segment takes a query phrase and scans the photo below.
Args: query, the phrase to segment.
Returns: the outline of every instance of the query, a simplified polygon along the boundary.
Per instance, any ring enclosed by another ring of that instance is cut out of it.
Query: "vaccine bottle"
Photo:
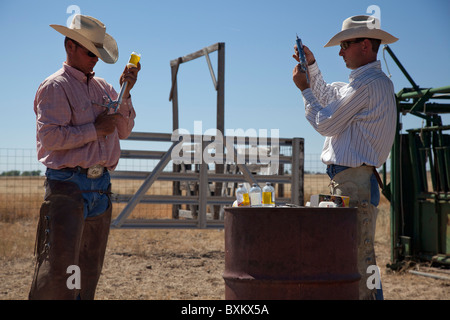
[[[263,187],[262,192],[262,198],[263,206],[268,207],[274,207],[275,205],[275,190],[271,184],[272,183],[267,182],[266,184],[267,185]]]
[[[139,62],[141,58],[141,55],[135,52],[132,52],[128,63],[127,66],[133,67],[137,67]]]
[[[250,203],[252,207],[257,207],[262,206],[262,191],[258,184],[254,183],[249,193],[250,197]]]
[[[236,195],[238,208],[240,206],[250,206],[250,204],[249,195],[247,190],[243,184],[239,184],[239,188],[236,191]]]

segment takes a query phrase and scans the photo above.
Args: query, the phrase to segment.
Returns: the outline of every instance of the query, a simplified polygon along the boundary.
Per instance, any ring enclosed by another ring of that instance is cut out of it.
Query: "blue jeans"
[[[377,207],[380,201],[380,194],[378,182],[374,174],[373,173],[370,180],[371,186],[371,204]],[[345,170],[349,168],[350,167],[338,165],[330,165],[329,167],[328,165],[326,171],[330,178],[331,180],[338,173]]]
[[[82,191],[96,190],[100,190],[105,193],[95,192],[86,192],[82,193],[84,201],[84,218],[98,216],[107,210],[109,205],[109,197],[107,192],[110,185],[110,176],[108,171],[104,172],[102,176],[96,179],[91,179],[87,178],[86,174],[79,172],[66,171],[47,168],[46,173],[47,179],[52,180],[74,182]]]

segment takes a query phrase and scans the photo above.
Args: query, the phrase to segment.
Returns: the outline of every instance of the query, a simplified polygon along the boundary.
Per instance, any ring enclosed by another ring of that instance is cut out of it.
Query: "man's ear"
[[[67,53],[72,52],[75,50],[76,46],[76,45],[73,41],[69,40],[65,43],[65,48]]]
[[[367,54],[367,53],[372,51],[372,42],[371,44],[370,40],[366,39],[362,42],[362,49],[363,49],[365,54]]]

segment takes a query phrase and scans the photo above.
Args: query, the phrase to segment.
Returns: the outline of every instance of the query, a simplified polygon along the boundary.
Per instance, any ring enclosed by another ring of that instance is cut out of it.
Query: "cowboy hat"
[[[396,42],[399,39],[380,29],[380,20],[372,16],[363,15],[359,15],[350,17],[345,20],[342,25],[342,30],[329,40],[325,47],[340,45],[341,42],[349,39],[358,38],[366,38],[377,39],[381,40],[381,44],[388,44]]]
[[[77,14],[74,17],[69,28],[61,25],[49,25],[54,29],[69,38],[77,42],[93,53],[99,58],[105,62],[113,65],[118,59],[118,49],[117,44],[113,37],[106,33],[106,28],[104,24],[95,18],[88,16]]]

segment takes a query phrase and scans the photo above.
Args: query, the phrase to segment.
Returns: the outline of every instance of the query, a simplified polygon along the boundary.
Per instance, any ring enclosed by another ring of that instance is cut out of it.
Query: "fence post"
[[[225,43],[218,43],[218,60],[217,64],[218,72],[218,78],[216,83],[217,97],[216,127],[216,128],[224,137],[225,133],[225,128],[224,123],[225,117],[224,112],[225,114]],[[214,192],[215,196],[221,196],[222,190],[222,182],[216,182]],[[224,164],[220,163],[216,163],[215,168],[217,174],[224,174]],[[213,206],[214,210],[214,219],[219,219],[220,211],[220,206]],[[224,145],[222,145],[222,154],[224,154]]]
[[[199,186],[198,217],[197,215],[198,223],[198,228],[206,228],[207,222],[206,224],[207,199],[209,186],[208,183],[208,165],[205,161],[202,155],[202,161],[200,167],[199,182]],[[205,141],[202,141],[202,152],[206,147],[207,145]]]
[[[172,132],[175,132],[175,130],[179,129],[179,119],[178,102],[177,79],[177,75],[179,67],[182,62],[181,59],[178,59],[176,64],[172,65],[171,66],[172,86],[169,99],[172,103]],[[173,195],[177,196],[181,195],[181,191],[180,187],[181,185],[180,181],[173,181],[172,184]],[[177,219],[179,218],[179,213],[180,205],[172,204],[172,218]],[[173,172],[181,172],[181,164],[173,164]]]
[[[292,143],[292,173],[291,196],[291,202],[294,204],[304,206],[304,138],[293,138]]]

